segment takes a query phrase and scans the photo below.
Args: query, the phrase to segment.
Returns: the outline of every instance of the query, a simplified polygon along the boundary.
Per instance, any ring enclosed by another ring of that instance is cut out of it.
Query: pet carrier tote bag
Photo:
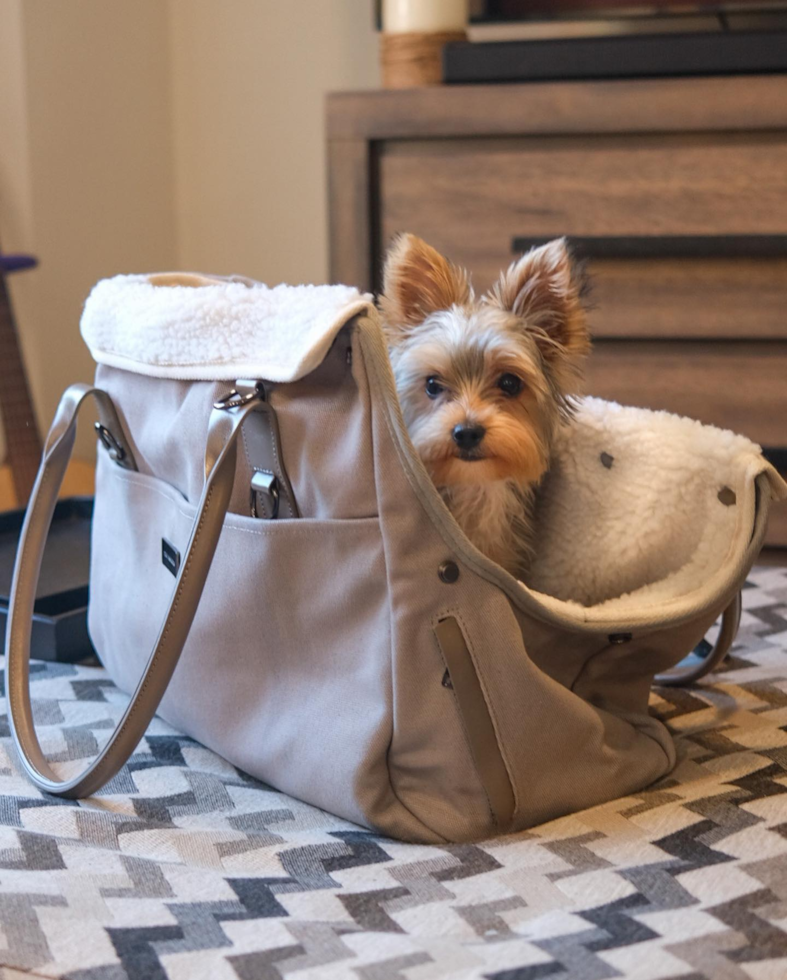
[[[670,770],[676,757],[668,731],[647,712],[653,675],[678,663],[727,608],[720,648],[732,642],[737,594],[762,542],[770,500],[784,495],[786,486],[749,440],[687,420],[587,399],[556,453],[539,516],[538,558],[526,587],[480,554],[462,535],[416,457],[401,418],[383,337],[369,299],[346,287],[278,287],[192,275],[124,276],[98,283],[87,302],[81,329],[98,365],[95,387],[73,386],[63,397],[47,442],[18,553],[7,638],[9,712],[24,768],[39,789],[76,798],[96,791],[124,764],[155,711],[244,770],[301,799],[395,837],[426,842],[465,841],[516,830],[640,789]],[[38,747],[28,692],[30,626],[38,569],[55,498],[73,443],[76,412],[89,395],[98,403],[100,437],[91,564],[90,633],[103,664],[132,701],[96,761],[80,776],[61,782]]]

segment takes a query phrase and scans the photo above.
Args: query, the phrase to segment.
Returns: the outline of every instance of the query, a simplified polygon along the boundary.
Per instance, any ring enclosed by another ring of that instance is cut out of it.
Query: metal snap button
[[[632,633],[615,633],[608,636],[609,643],[613,645],[619,645],[627,643],[632,639]]]
[[[439,578],[446,584],[454,584],[458,579],[460,574],[458,565],[454,561],[446,560],[439,566],[438,573]]]

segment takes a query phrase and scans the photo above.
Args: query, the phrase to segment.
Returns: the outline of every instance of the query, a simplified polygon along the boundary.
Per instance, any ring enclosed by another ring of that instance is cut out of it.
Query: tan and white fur
[[[549,465],[554,433],[571,418],[571,395],[575,393],[590,344],[583,296],[583,282],[563,238],[531,250],[502,272],[494,287],[477,299],[467,274],[415,235],[405,234],[395,240],[387,255],[380,304],[404,418],[415,447],[441,495],[466,535],[482,552],[517,576],[524,573],[532,552],[534,493]]]

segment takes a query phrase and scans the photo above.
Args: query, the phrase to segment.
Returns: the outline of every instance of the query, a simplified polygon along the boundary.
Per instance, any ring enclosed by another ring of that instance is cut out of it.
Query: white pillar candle
[[[467,26],[469,14],[469,0],[383,0],[382,15],[383,30],[387,33],[429,33],[453,31],[464,31]]]

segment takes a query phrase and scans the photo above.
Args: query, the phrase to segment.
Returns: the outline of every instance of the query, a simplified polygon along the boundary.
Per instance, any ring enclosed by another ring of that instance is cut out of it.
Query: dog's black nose
[[[478,446],[484,437],[486,431],[484,427],[480,425],[457,424],[452,431],[452,436],[456,444],[463,450],[471,450]]]

